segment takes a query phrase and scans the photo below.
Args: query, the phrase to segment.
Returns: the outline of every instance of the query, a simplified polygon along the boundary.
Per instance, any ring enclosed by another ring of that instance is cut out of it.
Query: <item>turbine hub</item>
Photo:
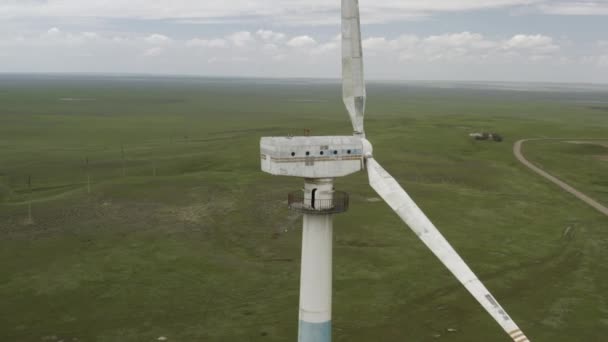
[[[373,158],[373,147],[371,143],[366,138],[362,138],[361,141],[362,141],[363,149],[363,155],[365,159]]]

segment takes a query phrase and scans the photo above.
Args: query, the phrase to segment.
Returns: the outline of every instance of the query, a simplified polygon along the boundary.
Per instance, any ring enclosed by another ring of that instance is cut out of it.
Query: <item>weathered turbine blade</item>
[[[417,235],[424,243],[440,260],[466,288],[484,308],[509,335],[516,342],[529,342],[529,340],[462,259],[412,199],[390,174],[385,171],[373,158],[368,158],[367,163],[370,185]]]
[[[364,118],[366,99],[366,95],[361,35],[359,4],[359,0],[342,0],[342,66],[343,88],[343,100],[347,109],[352,122],[354,131],[356,135],[364,135]]]

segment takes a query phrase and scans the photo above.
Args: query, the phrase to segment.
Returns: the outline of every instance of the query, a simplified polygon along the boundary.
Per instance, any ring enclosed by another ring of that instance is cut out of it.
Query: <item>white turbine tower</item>
[[[333,215],[347,211],[349,205],[348,194],[334,191],[333,178],[346,176],[367,169],[371,186],[464,286],[515,342],[529,342],[529,340],[462,259],[396,180],[374,159],[372,145],[365,137],[364,126],[364,116],[366,96],[363,67],[359,7],[358,0],[342,0],[342,36],[343,98],[354,128],[354,136],[296,137],[279,137],[261,138],[261,158],[262,170],[273,175],[305,178],[304,190],[289,194],[289,207],[303,214],[303,227],[300,296],[299,342],[331,342],[332,267]]]

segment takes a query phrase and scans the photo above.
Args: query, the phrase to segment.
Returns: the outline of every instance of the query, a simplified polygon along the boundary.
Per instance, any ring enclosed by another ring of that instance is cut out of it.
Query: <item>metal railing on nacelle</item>
[[[336,214],[346,212],[349,207],[349,198],[348,194],[344,192],[336,191],[333,194],[333,198],[329,199],[316,199],[314,200],[305,198],[303,191],[295,191],[288,194],[288,205],[291,210],[305,214],[319,215]]]

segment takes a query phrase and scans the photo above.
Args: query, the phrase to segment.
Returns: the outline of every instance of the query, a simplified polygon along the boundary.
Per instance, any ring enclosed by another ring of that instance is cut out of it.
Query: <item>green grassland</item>
[[[608,206],[608,161],[608,137],[607,140],[578,140],[574,139],[530,141],[526,143],[526,155],[537,164],[549,172],[590,196],[604,205]]]
[[[286,193],[301,188],[302,180],[267,176],[259,170],[259,137],[299,133],[310,128],[315,135],[350,134],[350,125],[341,103],[339,83],[304,80],[258,80],[76,76],[26,76],[4,75],[0,79],[0,339],[4,341],[154,341],[162,335],[170,341],[288,341],[297,339],[300,236],[301,217],[286,210]],[[512,142],[522,138],[548,137],[603,138],[608,127],[608,112],[588,103],[607,98],[605,92],[475,90],[461,87],[447,89],[428,84],[415,85],[371,83],[369,89],[367,130],[378,160],[405,186],[533,341],[602,341],[608,332],[608,265],[604,262],[608,245],[608,219],[518,164],[512,154]],[[504,333],[383,202],[375,202],[364,173],[337,180],[337,188],[351,194],[351,211],[335,218],[334,341],[510,341]],[[586,189],[606,184],[605,162],[583,177],[572,165],[586,146],[536,143],[525,150],[554,173],[567,172],[567,178]],[[504,143],[473,142],[467,136],[474,131],[497,131],[507,139]],[[28,203],[32,205],[33,223],[27,223]],[[553,158],[550,153],[568,154],[569,158]],[[87,191],[87,176],[92,180],[91,193]]]

